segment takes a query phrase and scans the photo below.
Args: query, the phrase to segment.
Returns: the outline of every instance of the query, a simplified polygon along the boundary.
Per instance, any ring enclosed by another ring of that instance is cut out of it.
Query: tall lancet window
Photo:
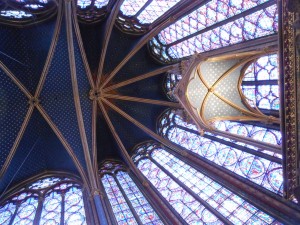
[[[281,145],[282,138],[281,136],[281,132],[278,130],[270,129],[265,127],[243,123],[238,122],[234,121],[219,120],[212,122],[212,124],[216,129],[245,137],[275,145]]]
[[[186,224],[230,224],[230,222],[233,224],[281,224],[272,217],[221,184],[214,179],[203,172],[191,166],[186,162],[176,157],[160,145],[154,142],[148,142],[137,146],[133,158],[138,168],[151,183],[152,185],[177,213]]]
[[[245,104],[250,107],[257,108],[266,114],[278,113],[280,107],[279,98],[279,88],[278,83],[279,77],[278,58],[278,54],[270,54],[272,55],[263,56],[255,60],[249,65],[245,66],[241,79],[241,88],[242,92],[246,99]]]
[[[81,186],[73,180],[65,177],[47,177],[36,181],[23,187],[18,191],[12,194],[0,204],[0,225],[11,225],[20,224],[24,225],[35,224],[53,224],[86,225],[86,218],[83,198],[83,194],[81,190]]]
[[[225,169],[232,172],[237,176],[241,178],[244,178],[270,191],[283,196],[283,174],[281,162],[281,159],[275,156],[274,153],[262,150],[238,143],[234,143],[232,140],[224,139],[215,136],[209,133],[205,133],[202,137],[197,130],[195,125],[185,122],[182,117],[183,113],[179,110],[169,109],[163,113],[158,122],[158,134],[190,151],[198,157],[208,160]]]
[[[176,5],[183,0],[124,0],[124,1],[120,8],[120,12],[117,18],[117,24],[120,28],[126,32],[137,33],[143,33],[149,30],[149,26],[155,22],[161,17],[169,11],[173,9]]]
[[[164,62],[169,62],[198,53],[209,51],[252,40],[272,35],[278,33],[278,20],[277,1],[271,0],[242,0],[238,1],[226,0],[213,0],[209,1],[203,1],[207,4],[200,4],[199,8],[182,17],[174,23],[164,29],[154,38],[150,42],[150,46],[153,56]]]
[[[162,225],[163,223],[146,198],[135,183],[131,177],[128,173],[124,166],[119,163],[113,162],[106,162],[100,169],[101,182],[102,182],[104,188],[117,224],[124,225],[124,224],[129,224]]]

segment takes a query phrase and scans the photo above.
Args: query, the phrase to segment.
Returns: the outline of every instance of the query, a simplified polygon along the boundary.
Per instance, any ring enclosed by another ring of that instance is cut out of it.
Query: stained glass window
[[[49,18],[54,14],[57,9],[57,5],[56,0],[8,0],[1,3],[0,18],[0,23],[13,24],[20,24],[24,25],[31,22],[36,22],[41,19],[45,20],[45,19]]]
[[[37,221],[37,224],[61,224],[61,220],[66,225],[71,225],[75,224],[82,225],[86,225],[86,219],[83,200],[83,197],[80,185],[68,178],[64,177],[49,177],[41,179],[27,185],[20,191],[12,195],[11,199],[7,199],[1,207],[0,205],[0,224],[33,224],[33,221]],[[41,211],[37,210],[39,206],[43,207]]]
[[[20,19],[34,16],[30,13],[18,10],[1,10],[0,12],[0,16],[6,17],[9,18]]]
[[[223,0],[212,0],[183,17],[171,25],[164,29],[154,38],[149,42],[154,56],[164,62],[168,62],[192,55],[196,52],[200,53],[220,48],[274,34],[278,32],[278,15],[276,2],[265,0],[243,0],[239,1]]]
[[[108,0],[78,0],[77,3],[77,15],[80,22],[89,23],[93,23],[98,22],[105,18],[105,17],[110,10],[112,5],[112,1]]]
[[[211,124],[217,129],[223,131],[230,132],[230,133],[239,135],[245,137],[252,138],[252,139],[268,143],[275,145],[281,145],[282,138],[281,136],[281,132],[276,130],[266,128],[258,126],[251,125],[246,123],[242,123],[231,121],[227,121],[223,120],[225,121],[216,121]]]
[[[238,145],[232,148],[232,143],[229,141],[217,141],[212,139],[211,135],[207,135],[201,136],[194,125],[185,123],[179,113],[174,110],[168,110],[162,116],[159,121],[158,133],[164,137],[201,157],[218,165],[264,188],[280,195],[283,195],[283,173],[280,159],[266,154],[257,153],[257,149],[250,149],[250,151],[246,151]]]
[[[105,6],[109,3],[109,0],[78,0],[77,2],[77,6],[83,9],[89,7],[95,7],[99,9]]]
[[[227,222],[229,221],[235,224],[281,224],[272,217],[256,207],[244,199],[234,193],[210,177],[199,171],[173,155],[156,143],[149,143],[140,145],[136,149],[136,153],[133,158],[139,169],[144,175],[169,203],[188,224],[201,223],[224,224],[218,217],[221,214]],[[209,211],[203,204],[208,204],[211,208]]]
[[[120,10],[120,14],[117,21],[119,26],[124,30],[131,32],[131,31],[136,32],[143,32],[146,28],[146,26],[154,22],[169,10],[171,10],[175,5],[182,0],[163,0],[165,1],[157,0],[125,0],[121,6]]]
[[[181,74],[169,73],[167,73],[166,76],[164,84],[164,89],[166,93],[166,94],[170,100],[177,102],[177,100],[175,96],[174,97],[174,92],[175,88],[178,83],[182,78]]]
[[[267,110],[273,110],[278,112],[280,107],[279,98],[279,90],[278,81],[279,77],[278,58],[278,54],[274,54],[265,56],[259,58],[249,65],[245,70],[244,74],[242,74],[243,78],[241,86],[243,94],[246,98],[248,104],[252,107],[256,107],[260,109],[264,113],[268,114]]]
[[[102,175],[101,180],[117,222],[119,224],[133,224],[162,225],[163,223],[152,207],[132,179],[128,173],[124,171],[124,167],[123,167],[118,164],[105,163],[100,171]]]

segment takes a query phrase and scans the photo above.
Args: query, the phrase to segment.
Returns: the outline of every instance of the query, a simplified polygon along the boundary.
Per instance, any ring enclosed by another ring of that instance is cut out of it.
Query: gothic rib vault
[[[22,28],[0,24],[0,108],[1,137],[0,146],[0,200],[4,193],[20,182],[39,174],[60,171],[70,172],[81,178],[85,187],[93,195],[99,195],[98,165],[104,160],[111,159],[123,161],[147,187],[147,182],[136,169],[131,158],[133,148],[139,143],[149,140],[155,140],[169,147],[181,151],[179,147],[156,134],[157,118],[168,108],[182,108],[178,103],[170,101],[162,88],[166,71],[181,71],[180,64],[161,65],[150,56],[147,42],[163,28],[195,6],[200,1],[185,1],[172,12],[156,22],[155,26],[139,35],[133,35],[124,32],[124,24],[115,25],[122,1],[115,1],[115,4],[111,4],[107,14],[100,14],[101,22],[89,24],[79,23],[84,16],[78,18],[74,1],[58,1],[57,13],[46,21]],[[183,153],[183,155],[196,163],[201,162]],[[265,203],[273,201],[270,197]],[[274,40],[268,45],[273,46]],[[182,10],[183,5],[188,7]]]
[[[21,29],[13,26],[1,25],[1,87],[2,92],[1,119],[2,140],[1,145],[1,193],[7,191],[11,186],[34,175],[48,171],[68,171],[82,177],[85,185],[92,190],[96,189],[95,178],[91,178],[88,174],[97,173],[97,164],[104,159],[110,158],[128,161],[128,151],[137,143],[149,139],[147,134],[139,131],[133,123],[129,122],[112,109],[115,105],[135,117],[143,120],[145,124],[155,131],[155,120],[162,111],[169,107],[178,107],[177,103],[169,102],[161,87],[164,72],[177,66],[162,66],[152,60],[148,53],[146,43],[159,29],[153,33],[149,31],[149,37],[133,37],[125,34],[118,30],[111,21],[115,20],[118,10],[114,11],[108,15],[105,21],[92,25],[78,24],[77,20],[76,7],[72,1],[58,1],[58,12],[49,20],[39,24],[34,24]],[[128,80],[144,74],[154,79],[146,79]],[[109,85],[103,86],[108,77],[114,82]],[[118,1],[113,8],[119,8],[122,1]],[[115,140],[118,136],[122,139],[122,143]],[[128,150],[122,152],[122,145]],[[119,84],[113,88],[112,84]]]

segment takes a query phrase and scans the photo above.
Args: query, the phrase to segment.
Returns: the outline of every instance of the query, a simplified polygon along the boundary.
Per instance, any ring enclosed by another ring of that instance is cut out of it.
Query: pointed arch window
[[[109,0],[78,0],[77,2],[77,6],[81,8],[82,9],[90,7],[95,7],[99,9],[105,7],[109,2]]]
[[[37,180],[37,181],[27,185],[19,191],[13,194],[6,200],[0,204],[0,224],[34,224],[32,223],[41,224],[47,224],[51,223],[60,224],[70,224],[86,225],[86,218],[84,206],[83,195],[80,185],[73,180],[65,177],[47,177]]]
[[[41,21],[43,21],[51,17],[56,13],[58,4],[56,0],[8,0],[0,3],[0,23],[3,23],[9,25],[22,26],[27,25]]]
[[[238,177],[247,179],[253,183],[277,194],[283,195],[283,174],[281,160],[267,152],[233,143],[229,140],[225,140],[206,133],[202,136],[198,132],[195,125],[186,123],[182,118],[183,112],[179,112],[171,109],[163,113],[158,122],[158,133],[165,138],[183,147],[199,157],[209,161],[233,173]]]
[[[241,78],[241,90],[245,100],[246,105],[253,108],[257,108],[266,114],[271,115],[275,113],[278,114],[280,106],[279,99],[279,88],[278,83],[279,77],[278,58],[278,54],[270,54],[272,55],[263,56],[257,59],[245,68]]]
[[[132,224],[163,225],[163,223],[149,202],[133,180],[130,175],[122,165],[118,163],[114,162],[107,162],[103,164],[100,170],[101,181],[102,183],[108,199],[113,213],[116,220],[117,224]]]
[[[78,18],[81,23],[93,23],[98,22],[105,18],[106,14],[111,10],[113,3],[113,1],[107,0],[77,0],[77,14]]]
[[[153,56],[159,60],[165,62],[169,62],[189,56],[196,52],[199,53],[221,48],[235,44],[275,34],[278,32],[278,19],[277,2],[273,0],[252,0],[248,1],[244,0],[240,1],[222,0],[211,0],[164,29],[154,38],[149,43]]]
[[[143,33],[147,31],[150,25],[170,10],[182,0],[166,0],[162,1],[160,0],[124,0],[124,1],[120,8],[120,13],[117,19],[117,25],[123,30],[130,33]]]
[[[178,83],[182,78],[182,75],[178,73],[167,73],[165,78],[164,85],[164,90],[168,98],[172,101],[177,102],[177,100],[175,96],[174,97],[174,92],[175,88]]]
[[[234,224],[275,224],[279,223],[271,216],[267,214],[249,202],[239,196],[215,180],[173,155],[165,148],[154,142],[147,142],[136,147],[133,159],[138,168],[154,187],[186,223],[192,224],[201,222],[207,224],[228,224],[229,221]]]
[[[249,124],[232,121],[220,120],[222,121],[214,121],[212,124],[216,129],[245,137],[275,145],[281,145],[282,140],[282,136],[280,131],[263,127]]]

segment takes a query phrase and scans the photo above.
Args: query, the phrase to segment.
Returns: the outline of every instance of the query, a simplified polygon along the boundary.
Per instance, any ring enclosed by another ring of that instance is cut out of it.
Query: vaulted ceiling
[[[95,165],[105,159],[121,159],[127,156],[120,147],[124,146],[128,154],[136,144],[151,138],[134,124],[135,120],[155,132],[157,118],[166,108],[179,106],[169,101],[162,88],[166,71],[175,67],[161,65],[151,58],[147,46],[147,41],[151,36],[151,31],[143,35],[136,36],[120,31],[114,24],[121,0],[116,2],[111,12],[101,22],[90,24],[78,23],[74,3],[60,0],[57,14],[49,20],[23,27],[18,27],[0,24],[0,144],[0,193],[17,183],[34,175],[47,171],[67,171],[80,175],[85,181],[88,176],[87,162]]]

